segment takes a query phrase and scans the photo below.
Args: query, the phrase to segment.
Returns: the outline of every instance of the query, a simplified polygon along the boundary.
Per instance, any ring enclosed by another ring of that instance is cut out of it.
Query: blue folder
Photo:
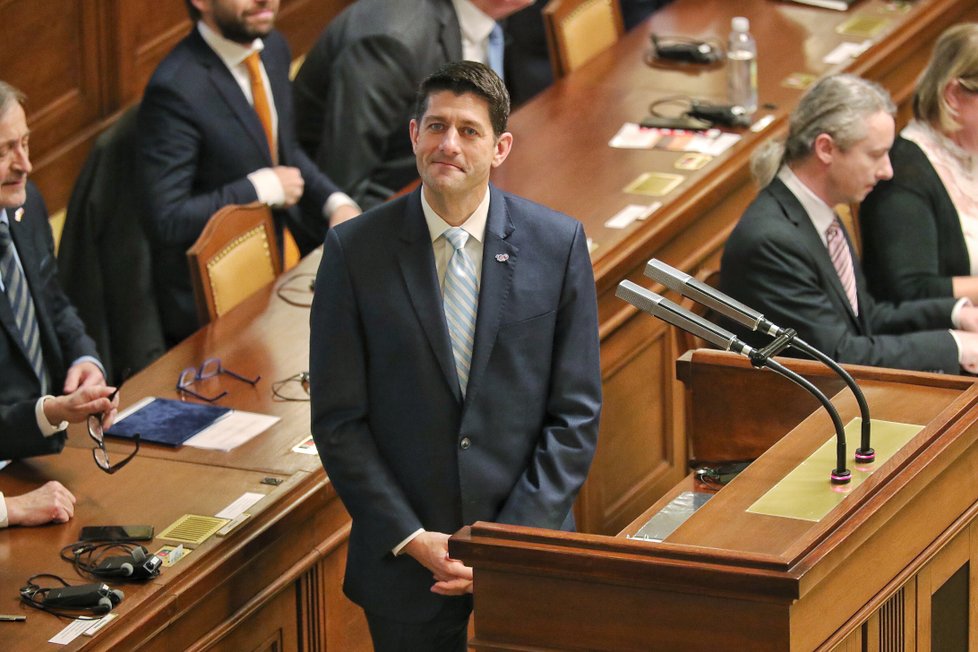
[[[138,433],[142,442],[152,442],[175,447],[181,445],[187,440],[231,412],[231,408],[170,399],[154,398],[153,400],[115,423],[105,434],[122,438],[131,438]]]

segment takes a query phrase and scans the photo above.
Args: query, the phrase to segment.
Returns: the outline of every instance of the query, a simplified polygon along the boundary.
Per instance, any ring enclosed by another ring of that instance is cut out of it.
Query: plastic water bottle
[[[743,107],[748,114],[752,114],[756,111],[758,102],[757,83],[757,53],[756,42],[749,30],[749,20],[744,17],[734,17],[731,22],[732,31],[729,36],[727,52],[727,67],[728,99],[730,104]]]

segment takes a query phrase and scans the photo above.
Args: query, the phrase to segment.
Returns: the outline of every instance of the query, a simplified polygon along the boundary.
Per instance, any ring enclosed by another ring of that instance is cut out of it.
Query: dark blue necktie
[[[0,272],[8,301],[12,310],[23,348],[38,379],[44,384],[44,367],[39,328],[36,317],[34,304],[23,272],[16,261],[8,222],[0,220]]]

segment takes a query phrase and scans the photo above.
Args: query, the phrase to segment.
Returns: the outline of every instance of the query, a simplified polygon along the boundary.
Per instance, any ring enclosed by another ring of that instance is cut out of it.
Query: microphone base
[[[869,448],[863,449],[861,448],[856,450],[854,456],[857,463],[864,464],[873,463],[876,458],[876,454],[874,448]]]
[[[848,484],[851,480],[851,472],[847,469],[834,469],[830,475],[831,483],[835,485],[839,485]]]

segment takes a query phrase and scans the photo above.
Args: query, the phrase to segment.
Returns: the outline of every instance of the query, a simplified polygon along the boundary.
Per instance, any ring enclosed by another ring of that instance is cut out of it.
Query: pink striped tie
[[[826,231],[827,248],[834,267],[842,284],[854,313],[858,316],[858,304],[852,255],[842,231],[842,227],[837,217]]]

